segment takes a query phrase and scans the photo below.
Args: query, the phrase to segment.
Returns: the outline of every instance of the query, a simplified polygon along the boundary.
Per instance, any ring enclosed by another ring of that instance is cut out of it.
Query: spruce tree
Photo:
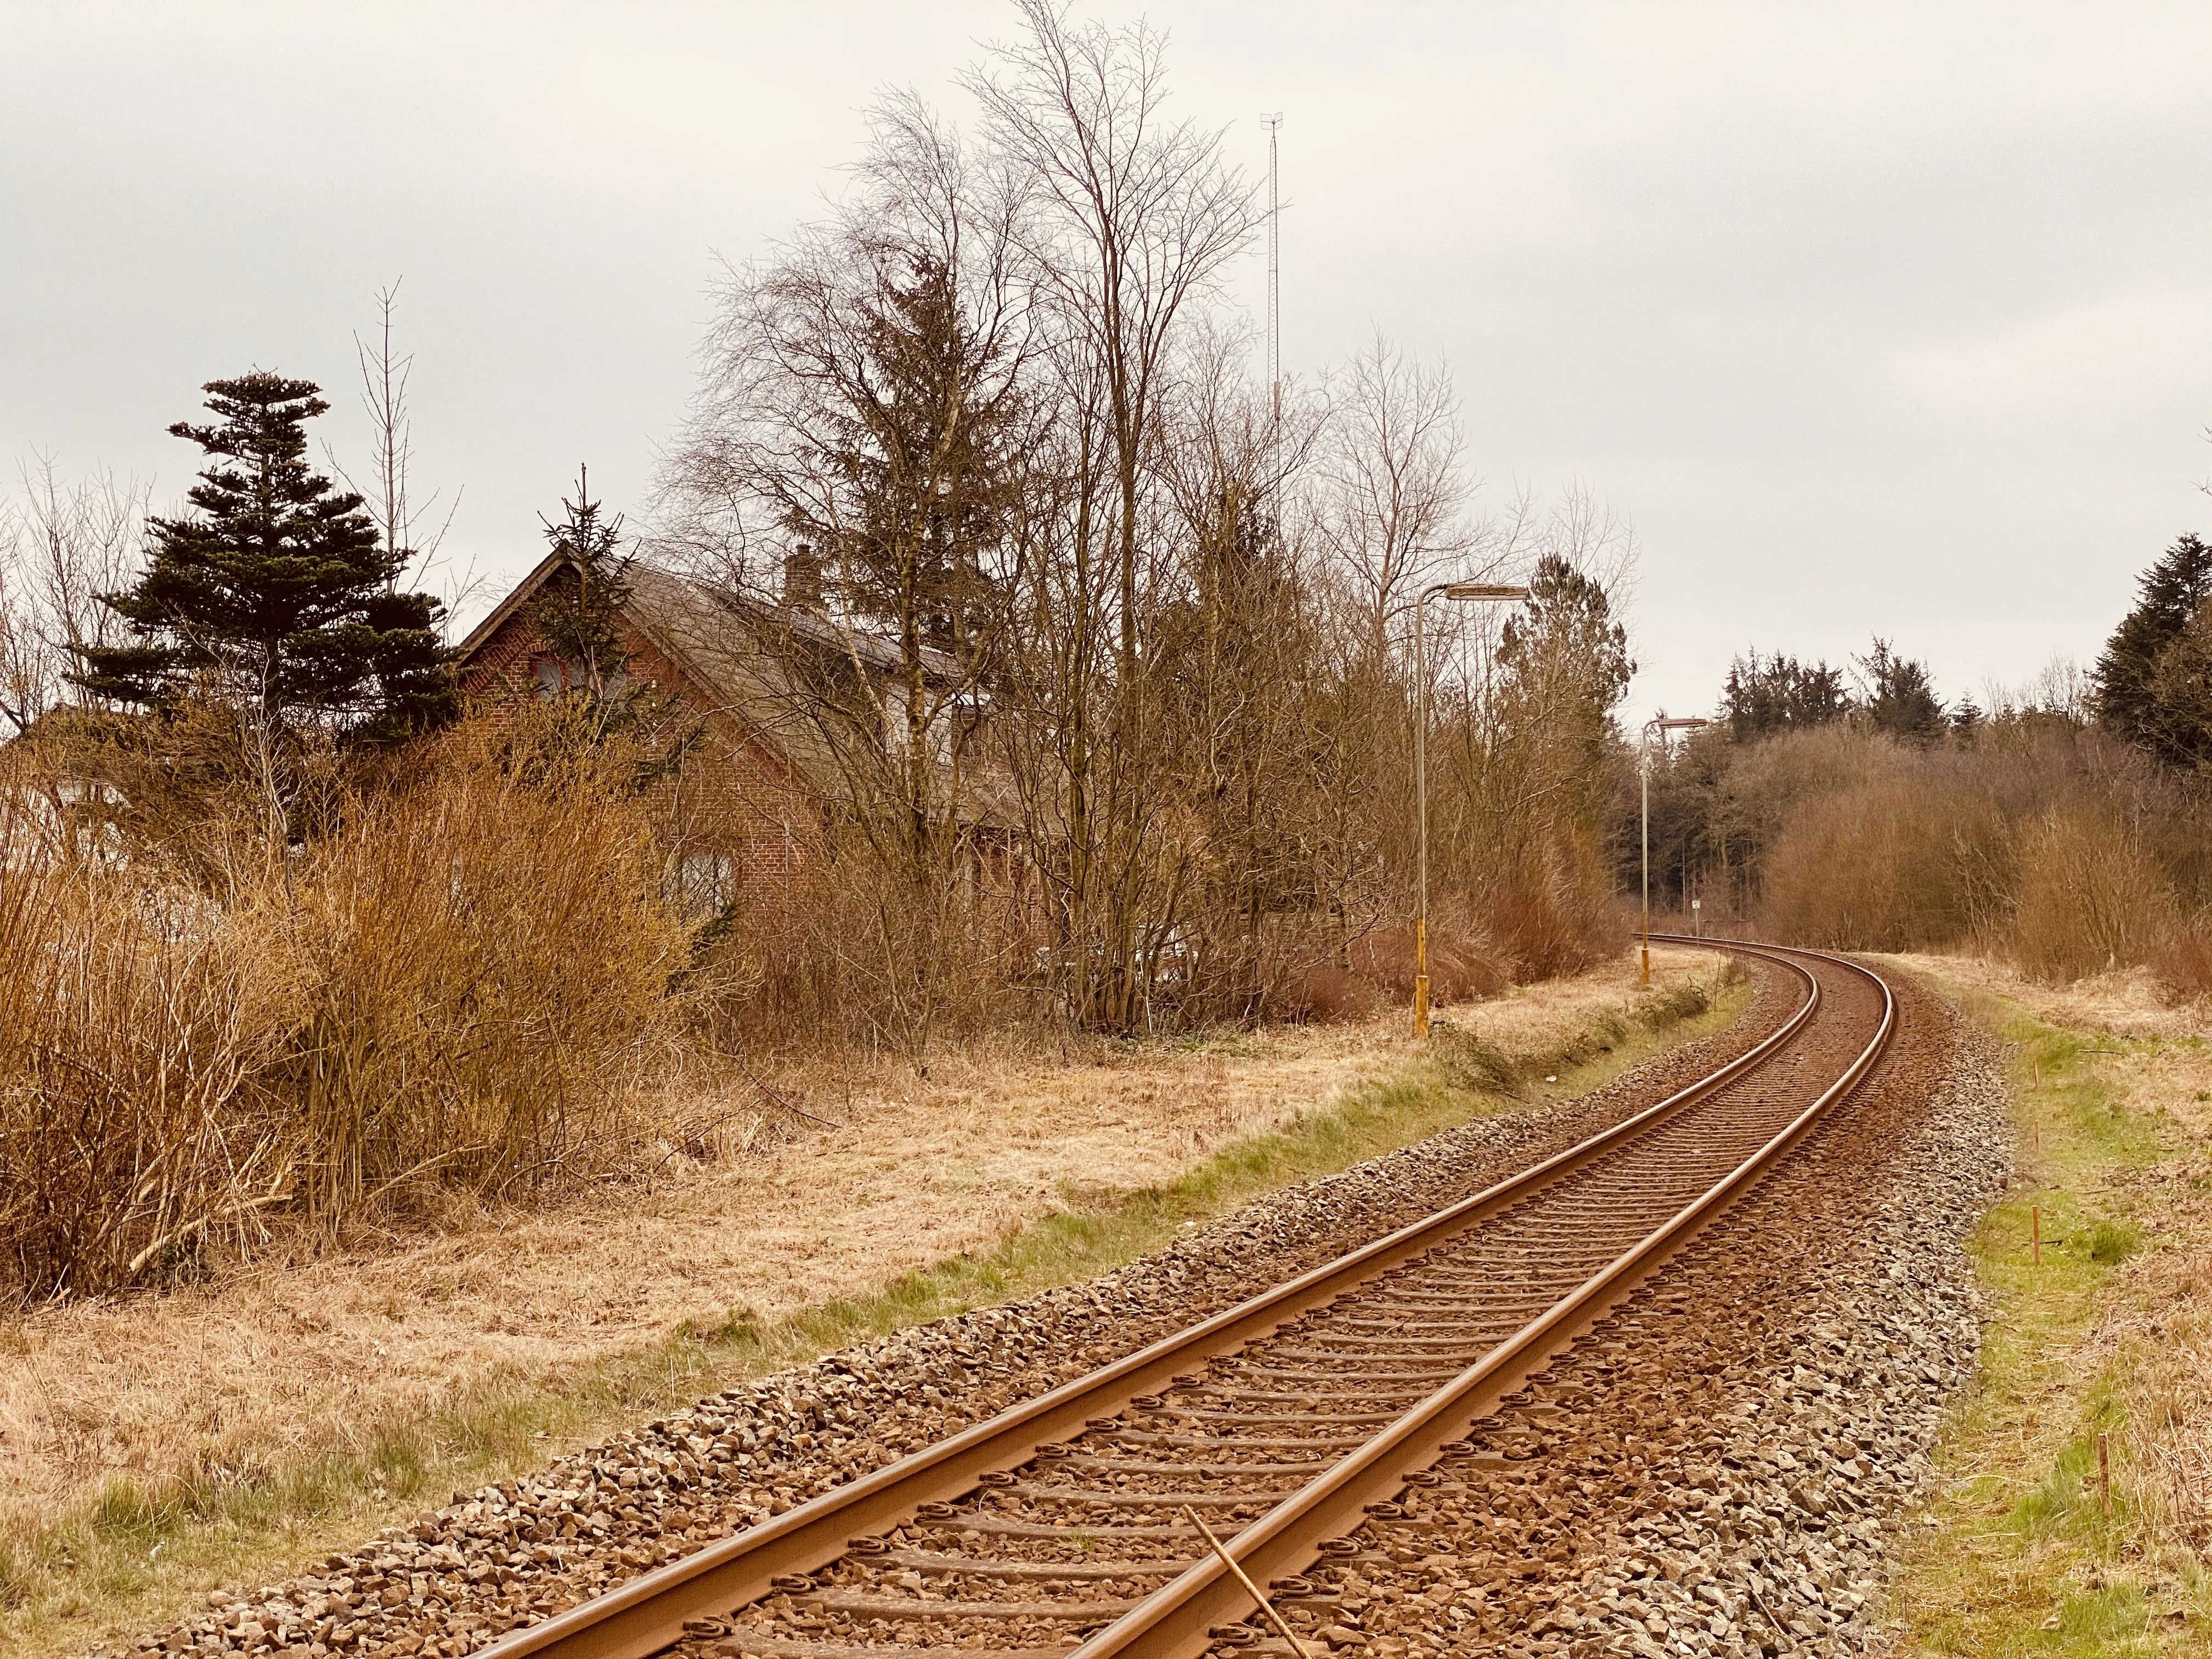
[[[1018,428],[1015,383],[1005,374],[1001,354],[963,313],[955,275],[943,262],[914,252],[907,281],[884,276],[878,291],[859,304],[850,394],[817,422],[811,443],[821,476],[835,483],[828,502],[797,499],[787,518],[789,530],[835,557],[841,604],[850,615],[914,642],[950,653],[973,669],[978,634],[1005,599],[987,568],[1006,532],[1018,467],[1012,449]]]
[[[2111,637],[2094,671],[2094,706],[2100,720],[2117,734],[2175,764],[2193,764],[2203,743],[2184,720],[2179,731],[2162,703],[2160,690],[2160,659],[2185,635],[2212,596],[2212,550],[2192,533],[2182,536],[2139,580],[2140,599]]]
[[[1924,663],[1898,655],[1889,642],[1876,636],[1869,656],[1857,659],[1865,690],[1864,706],[1876,729],[1919,748],[1930,745],[1946,730],[1945,708],[1935,693],[1932,677]]]
[[[552,551],[565,556],[565,564],[532,604],[531,613],[543,639],[574,681],[563,688],[604,702],[620,684],[629,664],[619,620],[629,596],[633,556],[620,552],[623,519],[602,520],[600,504],[589,497],[587,472],[580,469],[576,498],[562,498],[563,518],[557,523],[540,519]]]
[[[1722,713],[1735,741],[1747,741],[1786,729],[1799,729],[1827,724],[1842,718],[1851,708],[1842,671],[1820,661],[1808,665],[1778,653],[1764,659],[1756,649],[1734,660],[1723,690]]]
[[[171,434],[195,441],[210,459],[188,495],[194,514],[149,520],[153,556],[135,587],[101,597],[130,626],[131,643],[81,648],[75,682],[95,696],[156,709],[204,694],[252,713],[271,737],[320,725],[349,741],[386,742],[445,723],[459,711],[449,657],[436,632],[441,608],[431,596],[395,589],[408,555],[385,545],[360,495],[340,491],[308,466],[304,423],[328,409],[314,384],[258,370],[203,386],[216,425],[173,424]]]

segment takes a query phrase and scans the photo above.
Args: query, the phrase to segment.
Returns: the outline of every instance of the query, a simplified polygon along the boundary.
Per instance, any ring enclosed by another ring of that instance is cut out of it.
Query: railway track
[[[1348,1535],[1468,1492],[1468,1481],[1534,1456],[1547,1416],[1565,1413],[1527,1387],[1553,1358],[1607,1331],[1627,1297],[1767,1175],[1878,1060],[1895,1024],[1895,1000],[1877,975],[1842,957],[1732,943],[1796,982],[1796,1007],[1771,1035],[1685,1090],[1498,1184],[1113,1364],[481,1650],[496,1659],[630,1659],[665,1650],[780,1659],[909,1659],[944,1651],[1047,1659],[1289,1650],[1255,1620],[1253,1599],[1205,1546],[1191,1519],[1201,1516],[1244,1571],[1311,1630],[1334,1598],[1314,1571],[1373,1553]]]

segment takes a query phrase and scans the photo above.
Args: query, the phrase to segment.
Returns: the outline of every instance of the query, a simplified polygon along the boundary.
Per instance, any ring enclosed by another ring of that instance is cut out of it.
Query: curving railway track
[[[1761,958],[1796,983],[1796,1006],[1766,1037],[1686,1089],[1500,1183],[1115,1363],[482,1650],[495,1658],[627,1659],[665,1650],[772,1659],[914,1659],[943,1651],[1044,1659],[1290,1650],[1190,1522],[1202,1516],[1243,1570],[1307,1632],[1328,1629],[1331,1570],[1377,1559],[1374,1532],[1444,1507],[1541,1454],[1550,1423],[1572,1409],[1545,1397],[1546,1365],[1574,1347],[1613,1349],[1629,1299],[1769,1176],[1881,1058],[1898,1018],[1891,989],[1866,967],[1821,954],[1730,942],[1726,949]]]

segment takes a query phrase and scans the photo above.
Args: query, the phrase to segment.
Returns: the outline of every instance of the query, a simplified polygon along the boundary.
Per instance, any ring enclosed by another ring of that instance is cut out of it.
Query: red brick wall
[[[717,707],[689,675],[635,629],[623,629],[622,644],[629,659],[629,675],[665,700],[663,724],[670,732],[695,721],[704,725],[702,738],[673,775],[654,784],[655,799],[671,827],[674,854],[708,850],[730,858],[735,889],[756,895],[775,890],[801,866],[805,847],[821,824],[818,810],[788,764],[732,714]],[[535,662],[551,653],[526,607],[516,611],[471,653],[459,676],[463,696],[496,721],[503,711],[538,696]]]

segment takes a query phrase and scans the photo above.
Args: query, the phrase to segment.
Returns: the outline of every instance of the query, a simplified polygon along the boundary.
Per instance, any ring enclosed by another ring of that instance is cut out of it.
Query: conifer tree
[[[1721,713],[1736,742],[1748,741],[1786,729],[1801,729],[1826,724],[1843,718],[1851,708],[1842,671],[1820,660],[1808,665],[1778,652],[1765,658],[1755,649],[1733,661],[1723,690]]]
[[[1935,693],[1932,676],[1924,663],[1899,656],[1889,642],[1876,636],[1869,656],[1856,659],[1864,684],[1864,707],[1875,729],[1915,746],[1927,747],[1945,732],[1945,708]]]
[[[171,434],[194,441],[210,459],[187,496],[195,514],[149,520],[153,556],[135,587],[101,598],[128,625],[132,639],[120,646],[81,647],[75,682],[96,696],[156,709],[203,694],[250,712],[272,738],[319,725],[353,742],[388,742],[447,722],[458,712],[458,696],[437,629],[441,607],[429,595],[395,588],[409,556],[385,545],[359,495],[339,491],[307,465],[303,423],[328,410],[315,384],[258,370],[203,386],[217,425],[173,424]]]
[[[564,687],[604,702],[626,672],[629,658],[623,645],[618,617],[629,595],[633,556],[620,552],[623,519],[602,520],[600,504],[589,497],[587,472],[580,467],[577,496],[563,500],[563,518],[557,523],[540,519],[552,551],[565,556],[565,569],[556,574],[531,607],[532,617],[545,642],[574,681]]]
[[[2191,623],[2212,600],[2212,549],[2193,534],[2184,535],[2139,579],[2140,599],[2112,635],[2094,669],[2094,705],[2099,719],[2121,738],[2150,750],[2172,763],[2191,765],[2205,747],[2204,735],[2189,719],[2175,721],[2160,695],[2160,659],[2190,631]]]

